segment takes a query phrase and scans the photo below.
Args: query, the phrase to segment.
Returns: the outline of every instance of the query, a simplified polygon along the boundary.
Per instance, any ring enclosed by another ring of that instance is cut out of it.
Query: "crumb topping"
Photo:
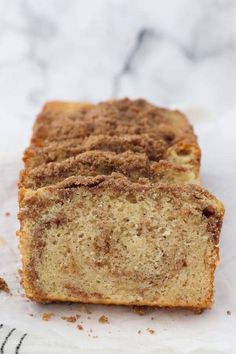
[[[99,323],[105,324],[109,324],[109,320],[107,316],[103,315],[99,318],[98,322],[99,320]]]
[[[44,321],[48,321],[55,315],[51,312],[45,312],[44,314],[43,312],[42,318]]]
[[[77,319],[77,316],[63,316],[60,318],[70,323],[75,323]]]
[[[0,277],[0,291],[3,291],[9,294],[10,294],[10,290],[7,283],[4,279]]]
[[[147,332],[150,334],[154,334],[155,332],[156,331],[150,328],[147,328]]]
[[[144,316],[146,313],[146,308],[143,306],[133,306],[133,312],[139,315],[140,316]]]

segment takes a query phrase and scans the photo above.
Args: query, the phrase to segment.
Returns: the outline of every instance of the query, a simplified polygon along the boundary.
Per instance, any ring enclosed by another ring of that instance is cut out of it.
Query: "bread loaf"
[[[22,282],[27,297],[38,302],[65,301],[74,301],[107,304],[141,305],[198,308],[210,308],[213,301],[213,287],[214,273],[218,260],[218,244],[224,211],[222,203],[199,185],[200,149],[192,129],[185,116],[179,112],[155,107],[143,100],[124,99],[97,104],[52,102],[45,105],[34,126],[31,144],[24,154],[25,169],[21,173],[19,188],[20,247],[23,265]]]

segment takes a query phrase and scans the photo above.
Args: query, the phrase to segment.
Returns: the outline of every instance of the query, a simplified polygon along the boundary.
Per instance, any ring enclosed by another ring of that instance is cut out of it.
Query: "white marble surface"
[[[17,265],[14,260],[18,257],[15,234],[16,227],[17,197],[16,183],[23,149],[28,143],[31,127],[36,114],[45,101],[51,99],[86,100],[98,101],[113,97],[144,97],[159,105],[185,107],[190,114],[190,118],[196,121],[196,128],[204,152],[202,168],[203,184],[223,200],[226,206],[226,215],[221,244],[221,262],[216,279],[216,303],[214,309],[198,317],[180,312],[166,313],[161,311],[157,313],[156,336],[137,338],[136,333],[140,325],[146,326],[146,319],[141,317],[138,321],[132,318],[135,330],[129,334],[124,328],[120,329],[120,323],[115,314],[112,334],[108,336],[108,343],[117,347],[122,333],[120,344],[125,353],[131,337],[133,349],[129,353],[136,353],[138,346],[142,354],[148,340],[154,354],[159,347],[161,353],[227,353],[234,354],[236,350],[236,341],[234,333],[236,329],[235,242],[235,220],[236,196],[234,188],[236,175],[236,155],[234,141],[236,106],[236,0],[18,0],[0,0],[0,182],[0,239],[4,240],[0,245],[0,271],[5,273],[14,294],[10,301],[7,297],[0,298],[0,320],[4,320],[8,325],[15,325],[12,316],[20,311],[25,326],[37,332],[43,308],[23,302],[17,276]],[[70,344],[70,334],[74,344],[85,348],[89,340],[86,333],[78,337],[78,330],[60,326],[58,333]],[[103,349],[105,332],[100,328],[101,338],[90,347]],[[25,310],[37,313],[38,318],[30,318]],[[8,218],[3,214],[9,210],[12,215]],[[232,310],[232,316],[225,315],[228,309]],[[18,324],[22,324],[21,318],[17,318]],[[12,266],[9,274],[8,261]],[[103,310],[97,309],[97,315]],[[117,315],[122,320],[122,313]],[[51,328],[49,323],[45,330]]]
[[[219,115],[234,108],[236,99],[236,0],[71,0],[0,0],[0,118],[2,125],[2,133],[8,135],[14,144],[3,145],[0,138],[0,159],[4,158],[8,150],[8,158],[14,155],[15,145],[20,152],[27,143],[34,117],[44,102],[49,99],[90,100],[96,101],[114,97],[130,96],[135,97],[144,97],[158,104],[171,106],[180,105],[200,108]]]

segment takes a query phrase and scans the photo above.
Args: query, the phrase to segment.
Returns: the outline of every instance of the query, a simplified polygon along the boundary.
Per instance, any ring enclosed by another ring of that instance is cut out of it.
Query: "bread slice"
[[[146,155],[150,161],[155,161],[166,160],[180,166],[192,169],[195,173],[197,180],[199,177],[199,171],[201,151],[198,145],[194,143],[189,143],[182,141],[177,142],[172,145],[161,139],[155,139],[151,136],[146,134],[142,134],[138,135],[126,135],[118,136],[100,135],[94,136],[92,135],[84,139],[69,139],[62,141],[52,142],[43,147],[31,146],[25,150],[23,158],[26,168],[34,168],[46,163],[53,162],[61,162],[66,159],[73,157],[84,152],[96,150],[101,151],[114,152],[118,154],[128,151],[136,153],[142,153]]]
[[[60,183],[35,190],[22,188],[19,195],[20,207],[20,246],[23,264],[23,284],[28,298],[39,302],[62,301],[74,301],[107,304],[141,305],[196,308],[210,308],[213,300],[213,277],[218,258],[218,243],[224,210],[223,205],[213,196],[201,187],[194,185],[153,184],[149,182],[145,184],[133,183],[124,177],[123,176],[71,177]]]
[[[57,183],[70,176],[86,176],[109,175],[114,172],[121,173],[132,181],[137,181],[141,178],[147,178],[154,182],[190,183],[188,182],[199,183],[198,178],[192,169],[176,165],[164,160],[157,162],[150,162],[150,161],[145,154],[137,154],[130,152],[128,152],[117,154],[111,152],[95,151],[86,152],[60,162],[44,164],[34,169],[25,169],[21,175],[20,183],[23,187],[36,189],[48,185]]]
[[[180,112],[156,107],[143,100],[134,100],[124,99],[109,102],[105,102],[95,105],[81,103],[51,102],[47,103],[38,117],[34,126],[32,140],[32,145],[39,146],[44,146],[50,142],[76,138],[84,138],[91,135],[97,135],[106,134],[112,136],[118,136],[126,134],[150,134],[156,139],[162,139],[168,142],[175,142],[182,139],[196,143],[196,139],[191,126],[184,115]]]
[[[92,135],[84,139],[79,138],[77,139],[69,139],[60,141],[52,142],[43,147],[31,146],[25,150],[23,159],[25,163],[25,168],[35,168],[42,164],[52,162],[60,162],[70,157],[72,157],[84,152],[96,150],[101,151],[108,151],[117,153],[117,154],[129,151],[136,153],[144,153],[152,161],[158,161],[166,158],[166,153],[168,146],[164,140],[157,140],[146,134],[136,135],[129,135],[116,136],[102,135],[93,136]]]

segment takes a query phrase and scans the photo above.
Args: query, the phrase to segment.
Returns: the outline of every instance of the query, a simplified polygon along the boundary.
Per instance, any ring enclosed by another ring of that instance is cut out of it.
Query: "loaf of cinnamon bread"
[[[63,301],[73,301],[110,304],[141,305],[199,308],[210,308],[212,304],[214,271],[218,260],[218,244],[224,211],[223,204],[199,185],[200,149],[191,126],[184,115],[179,112],[156,107],[143,100],[123,99],[96,104],[52,102],[45,105],[34,126],[31,144],[24,154],[25,167],[20,176],[19,193],[20,247],[23,265],[22,282],[27,297],[38,302]]]

